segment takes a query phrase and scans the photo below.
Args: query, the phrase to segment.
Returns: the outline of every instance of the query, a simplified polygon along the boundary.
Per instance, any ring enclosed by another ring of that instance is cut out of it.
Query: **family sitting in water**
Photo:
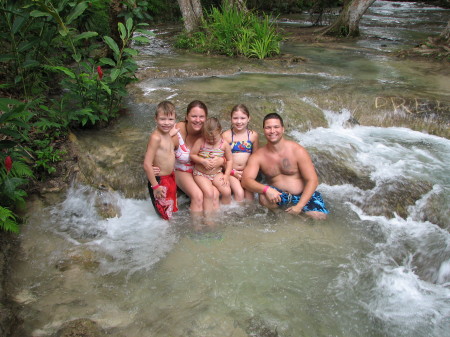
[[[148,180],[148,188],[153,205],[158,214],[165,220],[170,220],[174,212],[178,211],[177,198],[177,188],[181,189],[190,199],[191,216],[202,216],[206,219],[210,219],[214,212],[219,209],[220,204],[230,204],[234,198],[235,202],[254,201],[254,194],[258,192],[260,204],[272,210],[282,209],[291,214],[304,214],[314,219],[326,219],[328,212],[320,193],[316,191],[318,179],[313,163],[306,149],[297,143],[284,138],[284,125],[281,116],[276,113],[267,114],[263,121],[263,130],[267,143],[260,148],[258,133],[249,129],[250,113],[244,104],[235,105],[231,111],[231,129],[223,132],[219,120],[214,117],[208,117],[207,105],[197,99],[187,106],[185,121],[176,123],[176,108],[170,101],[164,101],[158,104],[155,115],[156,130],[150,135],[144,160],[144,167]],[[267,185],[257,180],[259,172],[263,174]]]

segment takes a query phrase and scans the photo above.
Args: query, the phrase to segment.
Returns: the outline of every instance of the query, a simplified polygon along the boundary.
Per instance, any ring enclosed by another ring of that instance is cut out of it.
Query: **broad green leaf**
[[[150,41],[147,37],[141,36],[135,36],[137,37],[133,37],[132,40],[137,41],[143,43],[149,43]]]
[[[127,38],[127,33],[124,25],[120,22],[118,24],[119,34],[120,32],[120,37],[123,41],[124,40]]]
[[[53,16],[48,13],[43,12],[38,10],[34,10],[30,12],[30,16],[35,17],[41,17],[43,16],[49,17]]]
[[[66,25],[68,25],[70,24],[83,13],[88,6],[88,5],[85,1],[79,3],[67,17],[66,20]]]
[[[111,90],[108,85],[107,86],[104,82],[100,82],[101,84],[102,89],[106,91],[110,96],[111,94]]]
[[[115,54],[119,55],[120,53],[120,52],[119,48],[117,44],[112,38],[108,36],[104,36],[104,39],[108,46],[112,49]]]
[[[126,48],[125,47],[124,52],[132,56],[134,56],[138,55],[138,51],[134,49],[130,48]]]
[[[46,69],[60,71],[64,73],[68,76],[73,79],[77,78],[76,77],[75,73],[73,72],[69,69],[65,67],[61,66],[51,66],[45,67]]]
[[[74,41],[77,41],[83,39],[87,39],[93,37],[98,36],[98,34],[99,33],[90,31],[88,32],[84,32],[80,34],[74,38]]]
[[[130,34],[131,34],[133,27],[133,21],[131,17],[127,19],[126,22],[126,27],[129,35]]]
[[[135,31],[146,35],[152,36],[155,36],[155,33],[153,31],[141,29],[138,29]]]
[[[119,69],[113,69],[111,72],[111,79],[113,83],[121,73],[121,70]]]
[[[100,58],[100,62],[103,64],[109,65],[114,67],[116,66],[116,62],[109,58]]]

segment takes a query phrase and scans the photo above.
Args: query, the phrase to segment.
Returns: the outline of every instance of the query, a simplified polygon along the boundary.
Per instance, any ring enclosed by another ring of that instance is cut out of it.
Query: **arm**
[[[203,138],[200,138],[196,140],[192,147],[190,151],[190,156],[191,160],[193,163],[203,165],[206,169],[206,167],[204,164],[205,158],[202,158],[198,155],[200,150],[201,145],[203,141]]]
[[[309,154],[303,147],[299,147],[295,152],[298,168],[301,176],[304,182],[304,188],[300,200],[298,204],[285,210],[289,213],[294,214],[299,214],[311,198],[313,194],[316,190],[318,185],[318,178],[313,164]]]
[[[153,133],[154,134],[150,135],[144,160],[143,166],[147,176],[148,181],[150,182],[151,186],[157,186],[158,184],[154,170],[153,165],[157,150],[159,147],[161,142],[161,138],[157,134]],[[153,190],[155,198],[165,197],[166,192],[164,188],[161,186]]]
[[[251,131],[251,137],[250,137],[253,144],[252,154],[253,153],[254,153],[258,150],[259,146],[259,136],[257,132],[253,131]]]
[[[228,185],[229,183],[229,179],[233,164],[231,149],[230,145],[228,143],[224,143],[224,149],[225,153],[226,163],[224,174],[224,179],[226,184]]]
[[[251,192],[260,193],[264,190],[265,187],[266,186],[256,181],[256,178],[259,172],[260,167],[259,158],[258,154],[255,153],[250,156],[246,166],[243,173],[241,181],[242,186],[247,190]]]
[[[281,198],[280,197],[281,193],[267,185],[262,184],[256,181],[256,178],[259,172],[261,166],[260,161],[261,159],[259,153],[253,153],[250,157],[244,170],[243,175],[241,181],[243,188],[251,192],[262,194],[264,194],[265,198],[272,203],[280,202]]]

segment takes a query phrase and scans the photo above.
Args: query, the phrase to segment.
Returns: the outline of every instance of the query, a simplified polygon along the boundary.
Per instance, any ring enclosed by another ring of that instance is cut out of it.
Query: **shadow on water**
[[[109,337],[168,336],[218,337],[327,336],[450,336],[450,299],[449,191],[450,143],[448,139],[449,101],[448,69],[421,61],[400,61],[379,50],[379,43],[370,38],[351,44],[331,47],[284,44],[283,50],[308,61],[288,63],[275,60],[265,62],[190,55],[174,51],[162,41],[156,40],[154,49],[146,48],[138,60],[141,68],[140,81],[130,89],[129,113],[114,125],[100,132],[88,131],[78,133],[74,144],[80,151],[78,178],[66,194],[30,199],[26,225],[22,227],[22,250],[13,266],[14,301],[21,307],[20,317],[24,321],[16,336],[54,336],[66,322],[78,319],[92,319]],[[153,115],[157,102],[171,99],[177,106],[179,120],[183,119],[185,106],[194,98],[207,102],[211,114],[220,118],[225,128],[229,128],[229,111],[234,104],[244,103],[250,108],[252,128],[261,133],[261,120],[266,113],[276,111],[285,118],[288,136],[309,149],[322,183],[319,187],[331,212],[327,220],[319,223],[282,213],[274,214],[256,204],[233,205],[221,208],[214,228],[197,228],[189,215],[187,197],[180,196],[180,210],[170,223],[157,217],[147,195],[144,173],[141,166],[149,133],[154,127]],[[363,27],[372,32],[382,32],[381,13],[397,13],[400,21],[410,17],[396,8],[415,7],[409,3],[389,3],[380,1]]]

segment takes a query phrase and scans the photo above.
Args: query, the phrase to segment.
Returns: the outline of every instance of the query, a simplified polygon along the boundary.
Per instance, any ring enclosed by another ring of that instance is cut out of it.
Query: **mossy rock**
[[[56,333],[56,337],[105,337],[106,334],[97,323],[89,319],[78,319],[68,322],[64,323],[60,330]]]

